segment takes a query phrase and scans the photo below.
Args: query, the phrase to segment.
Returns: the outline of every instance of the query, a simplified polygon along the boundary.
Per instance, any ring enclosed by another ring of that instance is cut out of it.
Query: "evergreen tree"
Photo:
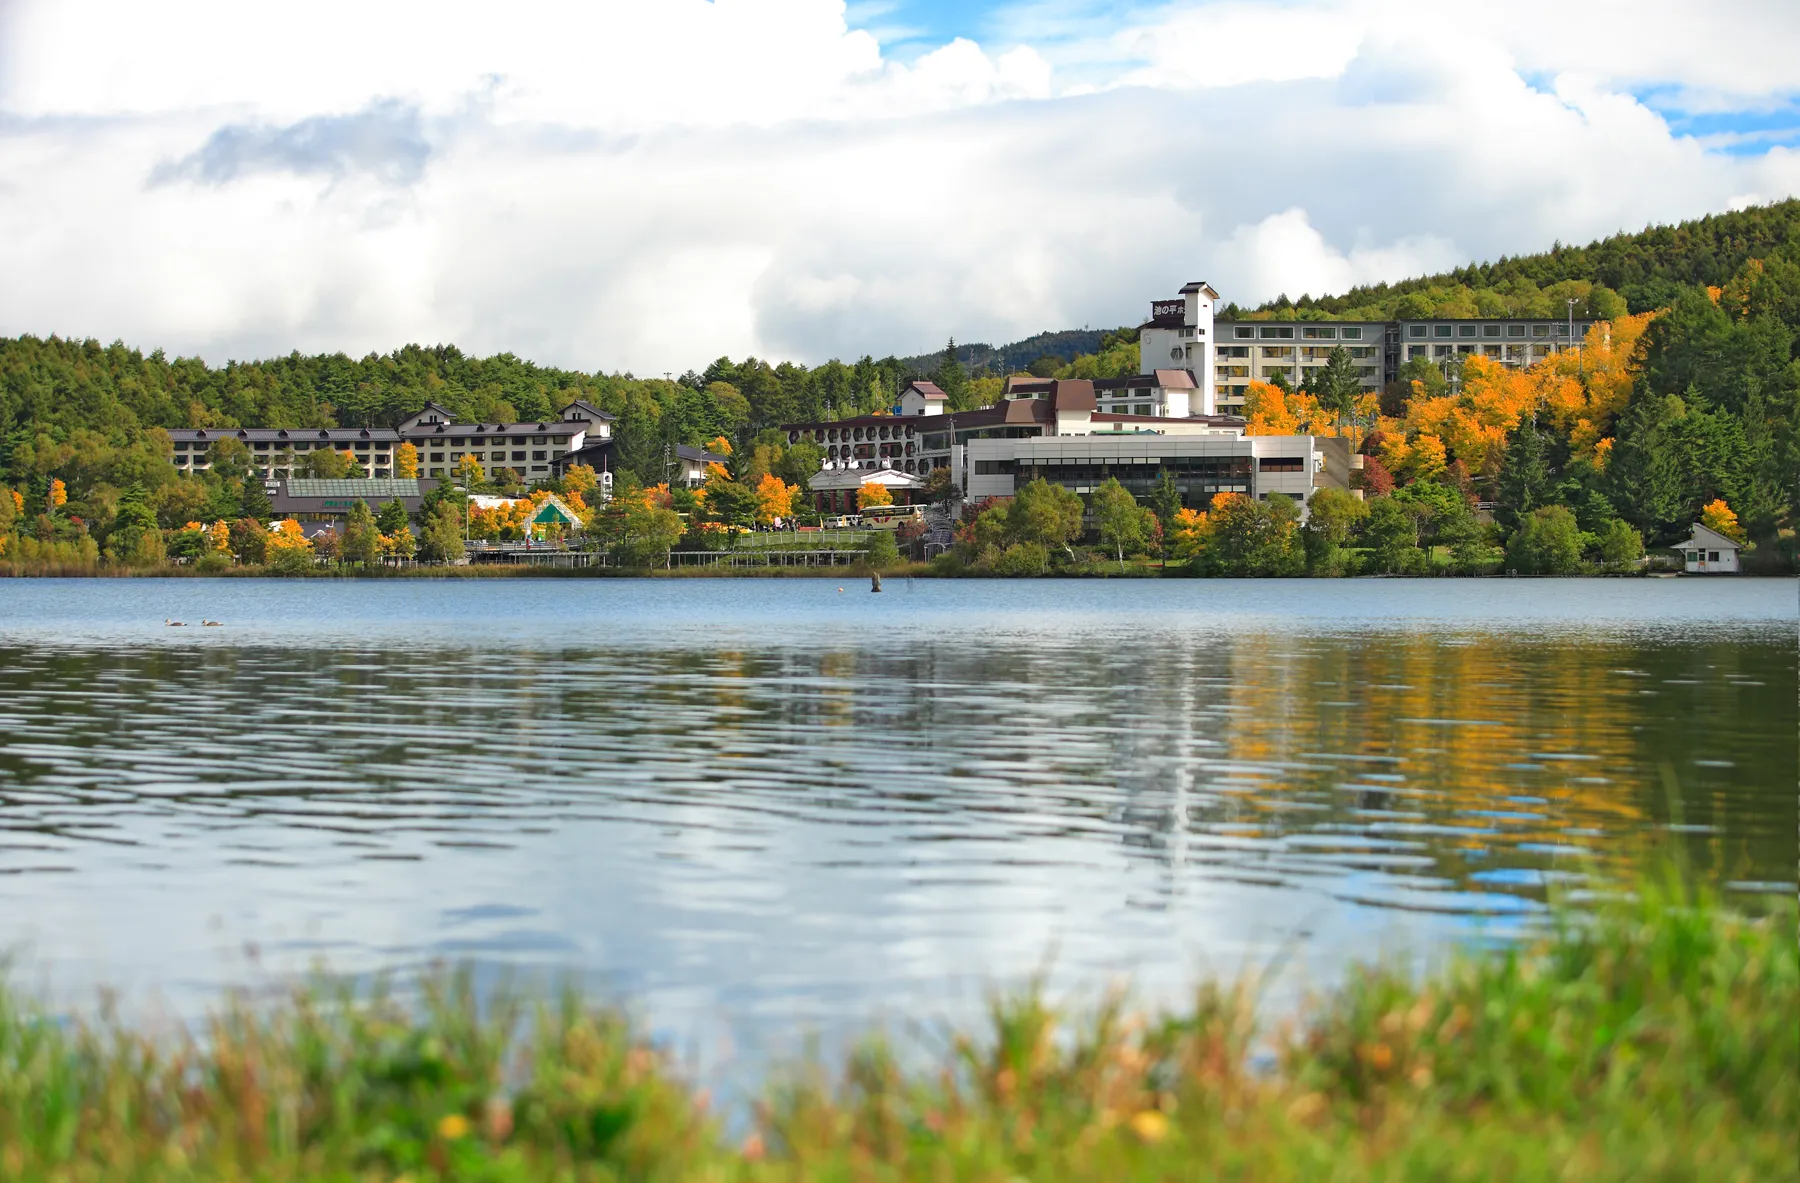
[[[385,503],[375,518],[376,526],[381,534],[390,536],[407,529],[409,522],[409,517],[403,503],[397,498]]]
[[[968,409],[969,383],[965,370],[957,355],[955,340],[951,337],[943,354],[933,380],[945,393],[951,409],[956,410]]]
[[[1515,529],[1524,517],[1550,499],[1553,475],[1549,461],[1549,449],[1544,435],[1533,422],[1525,421],[1510,433],[1497,481],[1497,492],[1494,513],[1495,519],[1509,531]]]
[[[273,517],[273,505],[260,478],[253,474],[243,479],[240,487],[239,496],[238,516],[266,523]]]

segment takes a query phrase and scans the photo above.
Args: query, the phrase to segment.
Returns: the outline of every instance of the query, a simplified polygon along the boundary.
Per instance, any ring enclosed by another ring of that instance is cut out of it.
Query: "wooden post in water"
[[[871,578],[872,582],[871,593],[878,593],[882,591],[881,577],[879,572],[871,572]]]

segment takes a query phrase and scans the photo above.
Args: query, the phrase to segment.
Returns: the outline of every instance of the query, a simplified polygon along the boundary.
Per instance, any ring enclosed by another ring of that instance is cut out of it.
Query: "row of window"
[[[1235,339],[1295,340],[1298,327],[1298,338],[1304,340],[1362,340],[1365,333],[1362,326],[1316,325],[1266,325],[1252,326],[1240,325],[1234,327],[1233,335]]]
[[[1455,345],[1408,345],[1407,350],[1407,360],[1426,357],[1443,358],[1479,353],[1484,356],[1522,362],[1530,359],[1533,354],[1539,360],[1553,352],[1551,346],[1540,344],[1531,346],[1529,355],[1526,345],[1506,345],[1503,350],[1502,346],[1490,344],[1486,345],[1459,344]]]
[[[479,463],[503,464],[508,462],[508,453],[504,451],[466,453],[473,459]],[[518,450],[510,452],[510,461],[519,462],[528,460],[543,461],[548,458],[547,450],[533,450],[529,452]],[[446,459],[444,452],[430,452],[427,457],[428,463],[442,463]],[[449,462],[453,464],[464,457],[465,453],[454,452],[449,454]]]
[[[1503,335],[1510,338],[1568,336],[1571,329],[1567,323],[1521,324],[1476,324],[1459,322],[1455,324],[1413,324],[1408,326],[1408,337],[1412,339],[1427,338],[1474,337],[1498,338]],[[1583,324],[1576,327],[1578,331],[1584,332],[1587,326]]]
[[[879,427],[831,428],[807,433],[827,443],[848,443],[866,440],[913,439],[916,430],[910,425],[883,425]],[[796,431],[789,433],[791,443],[798,442],[802,434]]]

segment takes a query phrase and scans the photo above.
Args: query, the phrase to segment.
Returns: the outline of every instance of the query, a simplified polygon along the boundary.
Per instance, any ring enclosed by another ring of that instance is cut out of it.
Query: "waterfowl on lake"
[[[208,627],[218,627],[222,625],[222,622],[214,620],[203,619],[202,625]]]
[[[165,625],[171,627],[185,627],[185,622],[165,618]]]

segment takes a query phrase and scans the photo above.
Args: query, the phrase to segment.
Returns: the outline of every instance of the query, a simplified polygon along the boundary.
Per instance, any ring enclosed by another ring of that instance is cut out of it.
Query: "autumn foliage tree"
[[[859,510],[882,506],[889,506],[893,504],[892,492],[882,483],[870,481],[861,484],[858,491],[857,498]]]

